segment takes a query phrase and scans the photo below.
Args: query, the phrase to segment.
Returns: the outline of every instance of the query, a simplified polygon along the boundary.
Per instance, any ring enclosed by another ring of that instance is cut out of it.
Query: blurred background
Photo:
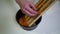
[[[57,0],[55,4],[47,10],[47,12],[42,16],[42,20],[36,29],[35,29],[31,31],[27,31],[21,28],[19,24],[16,22],[16,17],[15,19],[17,11],[20,9],[18,5],[15,1],[16,0],[0,0],[0,34],[60,34],[60,1]],[[37,1],[35,0],[33,1],[34,5]]]

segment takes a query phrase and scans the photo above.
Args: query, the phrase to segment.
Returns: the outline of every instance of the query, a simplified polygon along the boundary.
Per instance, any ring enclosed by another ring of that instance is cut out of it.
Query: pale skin
[[[23,11],[21,12],[29,16],[36,16],[37,14],[36,8],[32,2],[25,0],[16,0],[16,1],[21,9]]]

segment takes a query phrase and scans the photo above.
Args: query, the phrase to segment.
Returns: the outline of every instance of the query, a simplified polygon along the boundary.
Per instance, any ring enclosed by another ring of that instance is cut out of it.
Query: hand
[[[24,14],[31,16],[36,16],[37,14],[37,12],[35,6],[30,2],[26,0],[16,0],[21,9]]]

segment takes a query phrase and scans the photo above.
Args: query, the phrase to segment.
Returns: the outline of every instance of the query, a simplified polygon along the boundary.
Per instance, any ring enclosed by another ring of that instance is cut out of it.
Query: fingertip
[[[37,11],[33,11],[30,13],[34,14],[37,14]]]

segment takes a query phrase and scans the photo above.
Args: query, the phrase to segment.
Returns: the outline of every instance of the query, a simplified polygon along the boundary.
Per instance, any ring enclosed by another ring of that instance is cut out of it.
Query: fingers
[[[36,10],[36,6],[35,8],[34,4],[31,3],[30,5],[32,8],[32,9]]]
[[[29,7],[25,8],[32,14],[37,14],[37,11],[36,11]]]
[[[31,14],[28,10],[24,9],[23,10],[24,14],[31,16],[35,16],[35,14]]]
[[[37,12],[35,7],[32,3],[31,5],[29,4],[24,7],[26,8],[23,8],[23,13],[30,16],[36,16],[37,14]],[[32,7],[32,8],[31,9],[31,7]]]

